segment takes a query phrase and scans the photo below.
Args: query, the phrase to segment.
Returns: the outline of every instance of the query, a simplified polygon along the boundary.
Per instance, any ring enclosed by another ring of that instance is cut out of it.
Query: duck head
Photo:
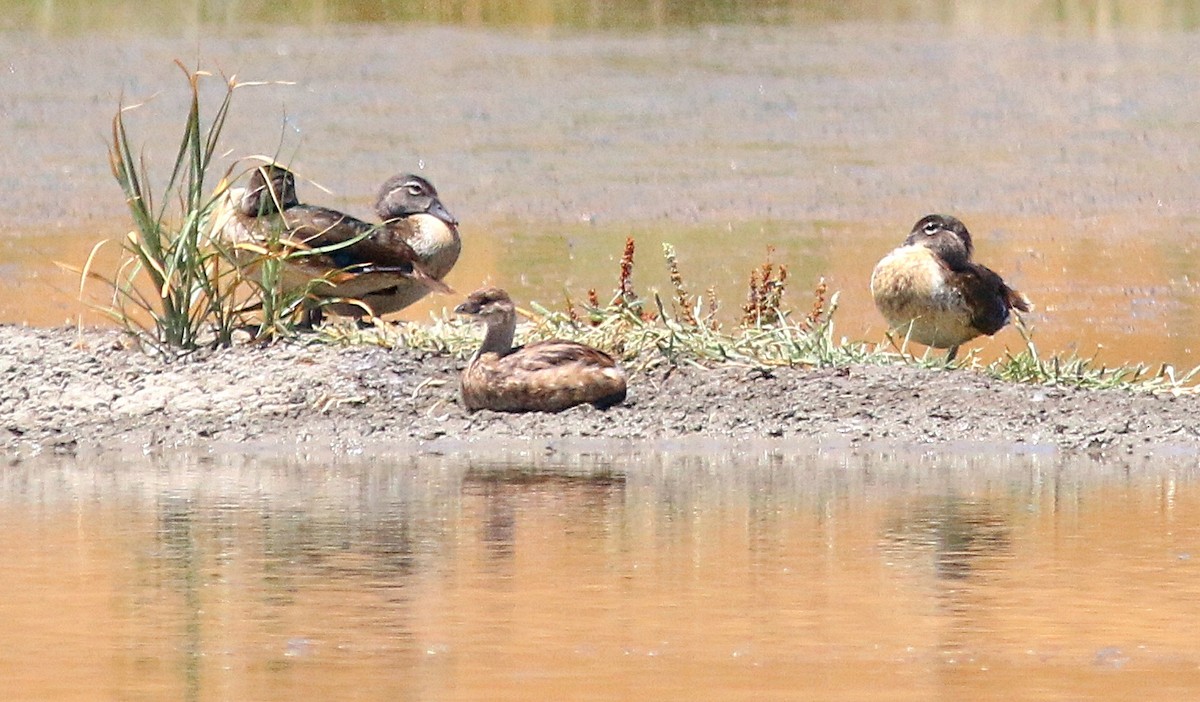
[[[510,319],[515,317],[515,306],[507,292],[501,289],[493,287],[485,287],[471,293],[466,300],[454,309],[457,314],[483,321]]]
[[[251,175],[249,183],[243,195],[240,207],[241,213],[249,217],[255,217],[277,213],[299,204],[296,193],[295,176],[291,171],[275,164],[267,164],[256,168]]]
[[[961,267],[971,260],[973,253],[973,246],[970,233],[961,221],[951,216],[932,214],[924,217],[916,223],[904,243],[906,246],[917,245],[926,247],[953,268]]]
[[[456,227],[458,222],[440,201],[436,190],[430,182],[420,176],[405,173],[394,176],[386,181],[380,189],[375,208],[377,215],[383,220],[395,219],[420,214],[428,214],[440,220],[451,227]]]

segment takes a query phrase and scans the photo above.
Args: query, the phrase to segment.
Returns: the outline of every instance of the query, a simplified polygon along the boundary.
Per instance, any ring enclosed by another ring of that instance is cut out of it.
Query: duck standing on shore
[[[458,222],[442,203],[435,188],[428,180],[414,174],[404,173],[389,178],[380,189],[375,207],[376,213],[382,221],[388,236],[403,241],[415,252],[420,269],[440,282],[455,265],[461,252],[461,240],[458,230]],[[417,302],[430,292],[431,288],[421,280],[401,280],[390,288],[373,292],[361,299],[378,315],[399,311]]]
[[[916,223],[902,246],[892,251],[877,264],[872,274],[870,287],[876,305],[891,327],[913,341],[936,348],[949,349],[947,360],[954,360],[960,345],[983,334],[994,335],[1010,321],[1012,311],[1027,312],[1033,307],[1026,296],[1008,286],[999,275],[987,267],[972,261],[973,245],[970,234],[962,222],[951,216],[932,214],[924,217]]]
[[[626,398],[627,384],[626,374],[608,354],[586,345],[564,340],[549,340],[513,348],[517,310],[505,290],[489,287],[474,291],[455,311],[459,314],[484,322],[486,329],[484,342],[468,363],[461,376],[461,397],[466,408],[472,411],[482,409],[510,412],[537,411],[556,412],[587,402],[602,409],[621,402]]]
[[[300,203],[296,194],[295,177],[291,171],[274,163],[256,168],[231,217],[220,227],[219,235],[232,249],[234,257],[248,274],[261,282],[261,264],[275,240],[289,252],[282,260],[279,288],[284,291],[306,290],[315,298],[340,298],[360,300],[369,306],[372,295],[406,285],[446,293],[453,291],[424,269],[419,256],[399,233],[386,226],[371,224],[332,209]],[[326,308],[335,313],[360,319],[368,310],[356,303],[333,302],[309,307],[310,318],[319,320],[321,309]]]

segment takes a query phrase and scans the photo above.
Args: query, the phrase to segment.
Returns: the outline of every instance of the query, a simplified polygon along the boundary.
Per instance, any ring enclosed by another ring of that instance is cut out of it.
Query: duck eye
[[[930,222],[925,225],[923,229],[924,233],[931,236],[938,232],[940,228],[938,224],[934,222]]]
[[[423,194],[423,189],[417,184],[409,184],[405,187],[408,193],[413,196],[419,196]]]

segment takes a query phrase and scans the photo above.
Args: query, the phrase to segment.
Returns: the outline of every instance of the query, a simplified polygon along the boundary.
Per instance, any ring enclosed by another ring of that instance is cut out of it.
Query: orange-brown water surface
[[[697,292],[714,285],[732,319],[750,269],[767,257],[792,269],[790,302],[806,310],[809,290],[822,275],[842,295],[836,331],[849,339],[882,340],[884,328],[866,292],[871,267],[928,211],[960,215],[976,235],[979,257],[1028,294],[1038,307],[1029,320],[1042,351],[1073,351],[1112,362],[1143,361],[1193,367],[1198,336],[1196,177],[1197,9],[1194,3],[1072,2],[942,2],[888,4],[762,3],[399,3],[293,3],[287,9],[232,2],[198,11],[186,2],[162,14],[127,11],[126,5],[9,3],[3,24],[5,55],[0,65],[0,212],[0,320],[52,325],[77,318],[76,281],[53,262],[82,263],[94,242],[128,230],[120,194],[108,171],[104,145],[117,103],[150,102],[129,115],[131,135],[160,179],[174,157],[187,88],[173,58],[250,81],[282,82],[238,89],[223,141],[229,158],[274,153],[305,176],[301,197],[366,215],[376,186],[394,171],[424,169],[463,224],[466,253],[449,282],[465,291],[488,279],[545,304],[611,287],[622,242],[633,234],[641,246],[636,281],[645,288],[666,286],[658,242],[677,246],[685,279]],[[1011,329],[982,347],[990,356],[1023,343]],[[438,299],[407,313],[416,320],[455,302]],[[222,84],[214,78],[205,92],[215,106]]]
[[[1192,624],[1200,614],[1200,518],[1196,459],[1113,462],[1031,455],[809,454],[743,449],[574,458],[513,452],[506,456],[265,458],[179,455],[107,461],[107,470],[42,458],[0,470],[0,587],[0,670],[7,699],[370,700],[579,699],[1180,700],[1200,690],[1200,648]]]

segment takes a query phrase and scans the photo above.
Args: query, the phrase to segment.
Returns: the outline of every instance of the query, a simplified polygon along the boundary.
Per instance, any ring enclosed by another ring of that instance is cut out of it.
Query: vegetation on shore
[[[790,310],[785,299],[790,281],[787,267],[768,260],[750,271],[746,296],[736,325],[721,324],[717,313],[721,305],[712,289],[696,292],[685,280],[672,245],[664,245],[662,253],[672,287],[665,298],[657,292],[641,295],[632,284],[636,241],[627,239],[612,296],[590,290],[579,299],[566,299],[559,310],[533,303],[523,313],[531,322],[520,331],[523,342],[549,338],[571,339],[607,350],[635,372],[666,364],[702,366],[734,364],[765,371],[780,366],[843,367],[855,364],[910,364],[939,368],[969,368],[1012,382],[1181,393],[1196,391],[1200,368],[1179,375],[1169,366],[1100,366],[1086,357],[1040,355],[1030,332],[1022,326],[1025,349],[985,365],[972,353],[949,365],[935,350],[913,355],[903,337],[876,344],[835,338],[834,325],[838,296],[819,279],[801,313]],[[236,162],[212,185],[211,169],[235,89],[252,84],[225,79],[225,95],[211,117],[204,120],[199,85],[209,74],[180,66],[187,78],[191,100],[177,156],[164,186],[156,197],[144,159],[136,154],[124,120],[131,107],[120,106],[113,120],[109,162],[128,203],[134,228],[122,242],[124,258],[111,275],[94,270],[95,248],[81,272],[81,291],[88,281],[98,281],[111,292],[111,303],[100,309],[149,351],[166,356],[182,356],[201,348],[234,344],[240,338],[264,341],[298,337],[307,290],[278,293],[275,272],[291,258],[313,253],[267,243],[254,247],[261,273],[253,278],[242,275],[233,255],[213,234],[230,204],[228,187]],[[476,349],[480,331],[465,321],[443,316],[426,324],[377,322],[363,329],[351,322],[331,323],[304,338],[317,342],[405,347],[464,356]]]
[[[192,96],[176,158],[160,194],[154,191],[146,159],[136,152],[127,131],[126,114],[138,106],[120,105],[112,121],[109,154],[111,172],[123,191],[134,227],[122,241],[121,263],[111,275],[94,270],[95,256],[108,240],[97,243],[81,272],[81,292],[86,281],[98,281],[111,292],[111,302],[98,310],[149,347],[163,355],[192,350],[205,343],[231,343],[235,313],[236,273],[219,251],[206,244],[206,229],[224,189],[210,192],[209,177],[220,134],[227,118],[236,84],[230,79],[224,96],[205,129],[202,125],[200,81],[205,74],[179,66],[187,77]]]
[[[948,363],[943,352],[929,349],[914,355],[905,339],[892,336],[880,345],[834,337],[834,320],[839,293],[829,291],[823,279],[815,284],[806,313],[796,313],[784,304],[789,280],[786,266],[767,261],[751,271],[739,323],[728,329],[716,319],[720,303],[711,289],[701,294],[691,293],[679,269],[673,247],[664,244],[663,255],[673,290],[667,300],[657,291],[643,297],[635,291],[631,282],[636,241],[627,239],[615,288],[607,303],[593,289],[580,301],[566,300],[559,310],[533,303],[521,313],[531,322],[518,331],[521,343],[553,338],[571,339],[609,351],[635,372],[670,363],[706,367],[722,364],[735,364],[764,371],[781,366],[837,367],[853,365],[912,365],[942,369],[972,369],[1003,381],[1094,389],[1117,388],[1155,392],[1196,392],[1200,368],[1179,375],[1169,364],[1153,368],[1140,364],[1108,367],[1078,356],[1041,355],[1029,329],[1017,322],[1026,348],[984,365],[973,352]],[[321,329],[317,337],[321,342],[411,348],[466,357],[478,347],[480,332],[469,323],[442,315],[424,323],[378,321],[370,328],[337,322]]]
[[[278,240],[281,232],[265,227],[266,240],[260,244],[242,243],[235,246],[255,256],[257,275],[245,276],[232,250],[216,234],[236,205],[230,185],[242,160],[234,161],[218,178],[212,174],[221,136],[236,90],[265,83],[238,82],[235,77],[224,77],[224,95],[210,117],[204,112],[200,84],[214,75],[177,64],[187,79],[190,101],[174,162],[162,186],[155,190],[148,165],[129,135],[126,116],[140,105],[120,105],[112,120],[109,153],[110,168],[125,197],[134,226],[121,241],[121,257],[115,272],[96,271],[96,255],[110,240],[99,241],[79,272],[81,297],[88,282],[101,284],[109,293],[109,303],[93,308],[128,332],[144,348],[165,358],[185,355],[202,348],[232,345],[239,330],[252,329],[253,338],[264,340],[294,336],[309,290],[284,290],[278,285],[284,264],[326,249],[301,249]],[[267,162],[277,159],[258,156],[247,158]],[[326,298],[322,304],[340,301]]]

